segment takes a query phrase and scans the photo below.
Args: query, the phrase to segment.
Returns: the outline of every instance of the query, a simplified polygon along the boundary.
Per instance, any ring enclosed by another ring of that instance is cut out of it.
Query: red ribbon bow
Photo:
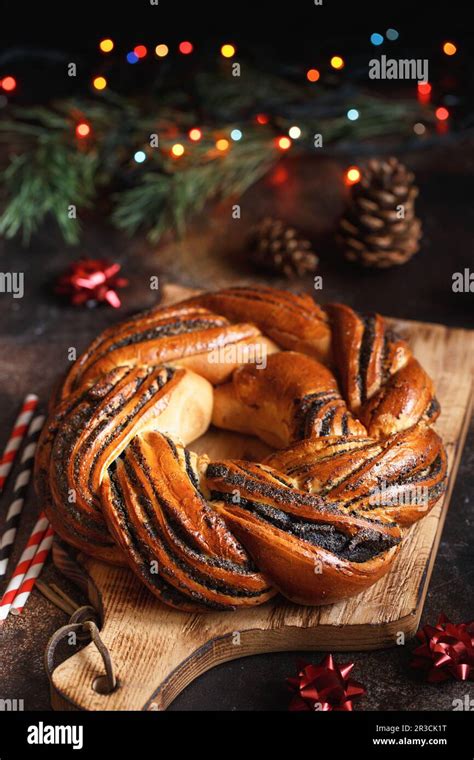
[[[436,626],[426,625],[417,632],[416,636],[422,643],[413,652],[414,658],[411,663],[412,667],[424,671],[427,681],[434,683],[454,678],[458,680],[474,680],[474,621],[454,625],[442,612]]]
[[[290,689],[295,692],[288,709],[292,711],[353,711],[352,700],[367,693],[365,689],[360,683],[349,678],[355,663],[337,664],[334,660],[332,655],[327,655],[319,665],[302,664],[297,678],[287,678]]]
[[[93,304],[105,302],[114,308],[120,308],[121,302],[115,289],[124,287],[128,285],[128,280],[117,276],[121,268],[120,264],[102,260],[88,259],[84,258],[70,265],[67,271],[59,278],[55,289],[57,293],[68,296],[72,305]]]

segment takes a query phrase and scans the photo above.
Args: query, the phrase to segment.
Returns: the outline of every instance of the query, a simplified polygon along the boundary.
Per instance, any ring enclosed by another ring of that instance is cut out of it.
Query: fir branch
[[[197,165],[191,165],[174,173],[150,172],[146,173],[136,186],[117,194],[112,220],[118,228],[131,235],[140,231],[147,232],[150,242],[157,242],[166,231],[173,228],[180,237],[184,234],[189,221],[199,213],[209,200],[219,200],[234,196],[238,197],[259,178],[265,174],[278,158],[273,147],[260,141],[255,141],[240,145],[230,153]]]
[[[3,186],[0,234],[9,237],[20,234],[26,244],[49,213],[56,221],[67,243],[77,243],[80,233],[80,222],[68,218],[67,206],[73,204],[80,210],[90,205],[99,186],[113,201],[112,221],[120,229],[130,233],[145,232],[155,242],[170,228],[182,236],[189,220],[201,211],[207,202],[241,194],[280,158],[274,146],[275,135],[286,133],[291,124],[300,124],[303,134],[293,148],[294,152],[313,151],[313,134],[322,133],[325,145],[411,131],[414,120],[430,120],[430,112],[415,101],[392,101],[365,95],[352,87],[335,89],[311,88],[297,79],[276,77],[245,66],[242,79],[200,72],[185,89],[168,81],[152,98],[129,99],[108,91],[96,100],[65,100],[48,107],[18,108],[11,111],[11,118],[0,122],[0,140],[8,145],[9,163],[0,173]],[[176,163],[169,155],[173,142],[187,142],[187,130],[196,123],[202,127],[203,139],[187,147],[186,155]],[[230,132],[233,124],[243,130],[244,138],[223,154],[214,149],[216,138]],[[91,124],[92,135],[80,145],[74,136],[75,125],[83,118]],[[268,127],[255,126],[254,119],[257,110],[271,115]],[[132,159],[137,149],[146,150],[147,164],[138,166]],[[346,115],[348,104],[358,109],[361,115],[357,121],[349,122]],[[150,134],[159,135],[159,149],[149,150]]]
[[[78,208],[89,207],[95,192],[95,176],[97,165],[97,154],[78,151],[75,146],[58,141],[52,137],[46,138],[42,137],[37,142],[33,150],[13,157],[8,165],[0,175],[6,199],[0,219],[0,234],[11,239],[20,232],[24,244],[28,244],[32,236],[44,221],[48,214],[52,215],[59,227],[65,241],[70,244],[78,243],[80,235],[80,221],[68,218],[68,206],[73,204]]]

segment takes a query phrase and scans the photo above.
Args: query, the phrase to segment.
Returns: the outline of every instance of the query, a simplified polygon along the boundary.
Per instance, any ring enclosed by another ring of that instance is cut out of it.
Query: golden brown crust
[[[370,436],[379,438],[387,436],[410,427],[421,421],[431,424],[439,415],[440,408],[435,395],[432,381],[416,359],[410,358],[406,364],[400,370],[393,374],[385,385],[365,403],[360,412],[360,417],[366,426]]]
[[[329,361],[331,346],[331,334],[326,313],[307,295],[297,295],[290,292],[264,287],[248,287],[230,288],[215,292],[207,293],[194,297],[184,303],[190,305],[199,306],[213,310],[233,321],[248,320],[256,325],[282,348],[298,351],[305,353],[322,361]]]
[[[357,414],[364,403],[375,395],[389,377],[405,365],[411,356],[410,350],[405,342],[397,337],[387,326],[385,320],[378,314],[362,316],[346,305],[338,304],[330,304],[326,307],[331,320],[334,358],[341,384],[342,393],[351,411]]]
[[[346,437],[333,437],[305,440],[287,450],[270,455],[264,463],[291,478],[298,488],[320,496],[329,502],[339,504],[342,510],[349,511],[395,521],[403,527],[409,526],[422,517],[432,508],[445,488],[447,464],[445,451],[440,437],[430,428],[423,425],[418,425],[412,428],[393,435],[381,441],[368,438]]]
[[[204,294],[176,306],[152,309],[103,332],[75,364],[54,399],[37,450],[35,477],[38,496],[58,534],[79,549],[108,562],[127,563],[152,592],[165,602],[183,610],[229,609],[263,603],[279,590],[291,600],[305,604],[327,604],[355,594],[375,582],[391,566],[405,529],[431,509],[445,487],[447,463],[443,443],[430,426],[440,413],[432,382],[406,344],[393,333],[380,315],[363,316],[338,303],[321,310],[310,298],[267,288],[244,287]],[[207,430],[211,417],[216,426],[256,435],[279,450],[261,464],[232,459],[209,463],[183,447]]]
[[[338,505],[298,489],[277,471],[265,466],[235,460],[211,463],[207,468],[206,481],[217,509],[232,530],[248,549],[256,564],[282,593],[294,602],[309,605],[331,603],[359,592],[376,581],[389,568],[394,558],[402,535],[397,526],[381,519],[370,519],[342,511]]]
[[[196,611],[208,608],[221,610],[261,604],[275,594],[265,577],[254,569],[246,552],[229,530],[220,516],[210,507],[200,491],[198,473],[185,449],[159,433],[151,432],[135,438],[127,448],[124,455],[106,475],[102,484],[102,504],[109,527],[126,556],[131,567],[148,587],[165,602],[182,609]]]
[[[231,382],[215,389],[212,423],[219,427],[257,436],[270,445],[281,449],[302,438],[331,435],[367,435],[365,428],[348,410],[338,390],[336,380],[328,368],[310,357],[298,352],[286,351],[269,356],[265,368],[255,364],[241,367],[235,370]]]
[[[196,371],[211,382],[223,382],[240,362],[219,359],[219,350],[225,350],[234,347],[236,358],[249,345],[264,345],[267,352],[276,351],[277,347],[264,337],[255,325],[246,323],[232,324],[223,316],[214,314],[206,309],[178,305],[161,309],[157,308],[128,320],[103,332],[74,364],[67,376],[62,391],[63,398],[78,387],[95,381],[103,374],[119,366],[155,367],[164,364],[183,366]],[[215,361],[209,360],[211,351],[217,355]]]
[[[182,432],[190,437],[187,442],[203,433],[209,424],[212,406],[212,391],[202,392],[208,382],[188,370],[165,367],[151,370],[121,367],[105,375],[94,385],[80,389],[67,397],[49,418],[39,441],[36,462],[36,479],[38,492],[47,513],[59,534],[77,548],[101,559],[116,559],[117,554],[103,519],[99,493],[101,482],[108,468],[121,454],[135,435],[150,428],[168,430],[167,417],[168,406],[172,403],[179,418],[179,404],[185,403],[191,393],[197,389],[201,391],[188,415]]]

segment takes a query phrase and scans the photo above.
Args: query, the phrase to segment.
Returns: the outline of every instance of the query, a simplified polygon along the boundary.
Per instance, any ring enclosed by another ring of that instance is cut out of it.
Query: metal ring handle
[[[100,678],[105,682],[98,691],[104,694],[110,693],[116,689],[117,681],[110,653],[101,638],[95,620],[91,619],[96,617],[96,613],[93,607],[88,606],[84,606],[77,609],[72,615],[69,623],[59,628],[51,637],[48,642],[46,647],[44,660],[46,672],[51,684],[54,670],[54,657],[58,644],[68,635],[73,632],[77,634],[84,634],[84,640],[90,639],[93,642],[100,654],[105,668],[105,675]]]

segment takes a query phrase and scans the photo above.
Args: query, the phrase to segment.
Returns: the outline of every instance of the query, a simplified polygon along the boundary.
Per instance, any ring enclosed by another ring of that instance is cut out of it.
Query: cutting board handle
[[[117,686],[117,681],[111,655],[108,649],[102,640],[96,623],[97,613],[91,605],[85,605],[75,610],[71,617],[69,623],[59,628],[51,637],[46,646],[44,661],[46,672],[51,685],[53,680],[54,664],[55,653],[58,645],[67,637],[73,634],[75,639],[92,641],[102,658],[105,674],[96,678],[93,688],[101,694],[111,694]]]

